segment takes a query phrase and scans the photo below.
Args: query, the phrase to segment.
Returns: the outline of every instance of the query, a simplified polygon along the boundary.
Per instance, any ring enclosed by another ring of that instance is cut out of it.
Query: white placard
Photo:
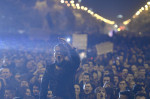
[[[109,42],[105,42],[103,43],[97,44],[96,47],[97,51],[97,55],[108,54],[106,53],[113,52],[113,43]]]
[[[73,41],[72,45],[78,49],[85,50],[87,49],[87,34],[73,34]]]

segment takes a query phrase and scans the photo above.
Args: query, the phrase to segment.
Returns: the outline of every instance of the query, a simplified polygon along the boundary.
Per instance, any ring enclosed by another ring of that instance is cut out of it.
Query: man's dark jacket
[[[79,56],[74,49],[70,49],[69,52],[70,50],[70,56],[68,61],[66,60],[65,59],[62,63],[58,64],[57,63],[56,61],[55,63],[48,66],[47,67],[45,73],[43,77],[41,86],[40,99],[47,99],[48,85],[49,85],[51,91],[52,89],[53,94],[58,97],[61,97],[63,99],[72,99],[71,96],[72,98],[73,90],[74,90],[73,86],[74,78],[76,71],[79,66],[80,62],[80,60]],[[60,67],[60,69],[57,69],[56,66]]]

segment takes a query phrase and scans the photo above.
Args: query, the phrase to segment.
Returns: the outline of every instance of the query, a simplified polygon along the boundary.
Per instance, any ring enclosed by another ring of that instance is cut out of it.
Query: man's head
[[[24,81],[21,81],[21,87],[27,87],[28,89],[29,85],[28,82],[26,80],[22,80]]]
[[[89,68],[90,68],[88,63],[84,63],[86,64],[83,64],[83,70],[88,72]]]
[[[53,94],[51,90],[49,90],[47,95],[47,99],[51,99],[53,96]]]
[[[129,82],[133,81],[134,79],[134,75],[130,73],[129,73],[126,78],[126,81]]]
[[[90,74],[88,73],[84,73],[83,76],[82,81],[83,79],[83,83],[85,83],[90,81]]]
[[[131,70],[133,73],[138,71],[137,66],[136,65],[132,65],[131,68]]]
[[[39,87],[36,83],[34,86],[33,84],[33,94],[34,96],[38,96],[39,94]]]
[[[119,83],[119,86],[120,90],[126,90],[127,84],[125,80],[121,80]]]
[[[84,84],[84,85],[83,89],[85,94],[89,94],[93,91],[93,87],[92,87],[91,83],[87,82],[89,83]]]
[[[25,94],[27,96],[31,96],[31,90],[28,88],[27,87]]]
[[[126,68],[125,67],[122,71],[122,75],[127,75],[128,73],[128,69]]]
[[[110,76],[104,76],[103,79],[103,84],[111,82],[110,81]]]
[[[7,88],[5,90],[4,99],[13,99],[14,96],[15,98],[15,93],[16,95],[15,90]]]
[[[54,49],[54,55],[56,62],[61,63],[64,59],[66,55],[67,57],[67,49],[64,44],[59,44],[55,46]]]
[[[145,78],[146,72],[145,68],[141,67],[140,69],[139,67],[139,71],[138,76],[142,78],[143,80]]]
[[[115,83],[118,83],[119,81],[119,77],[116,75],[115,75],[113,80],[114,80]]]
[[[106,97],[106,93],[105,88],[99,87],[98,86],[95,90],[95,91],[97,98],[98,99],[105,99]]]
[[[3,68],[1,72],[1,76],[5,79],[9,79],[12,75],[9,68]]]
[[[75,93],[75,94],[79,94],[80,92],[80,86],[77,84],[74,85]]]
[[[98,72],[96,71],[92,71],[91,75],[92,73],[92,78],[93,80],[97,80],[98,78]]]

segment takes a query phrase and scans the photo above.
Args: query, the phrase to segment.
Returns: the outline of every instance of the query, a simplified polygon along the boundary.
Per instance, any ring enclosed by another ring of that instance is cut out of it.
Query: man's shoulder
[[[51,69],[55,67],[55,63],[51,63],[53,64],[48,64],[46,67],[46,69]]]

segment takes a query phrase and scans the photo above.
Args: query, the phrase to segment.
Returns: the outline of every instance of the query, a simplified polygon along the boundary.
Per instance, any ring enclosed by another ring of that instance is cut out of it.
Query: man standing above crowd
[[[48,85],[50,88],[51,91],[52,89],[53,94],[60,99],[71,99],[73,94],[74,94],[74,90],[73,85],[74,78],[77,68],[79,67],[80,61],[79,55],[77,53],[74,48],[63,39],[59,39],[59,40],[61,43],[55,46],[54,51],[55,63],[51,64],[48,65],[46,69],[45,74],[44,74],[41,86],[40,99],[46,99],[48,90]]]

